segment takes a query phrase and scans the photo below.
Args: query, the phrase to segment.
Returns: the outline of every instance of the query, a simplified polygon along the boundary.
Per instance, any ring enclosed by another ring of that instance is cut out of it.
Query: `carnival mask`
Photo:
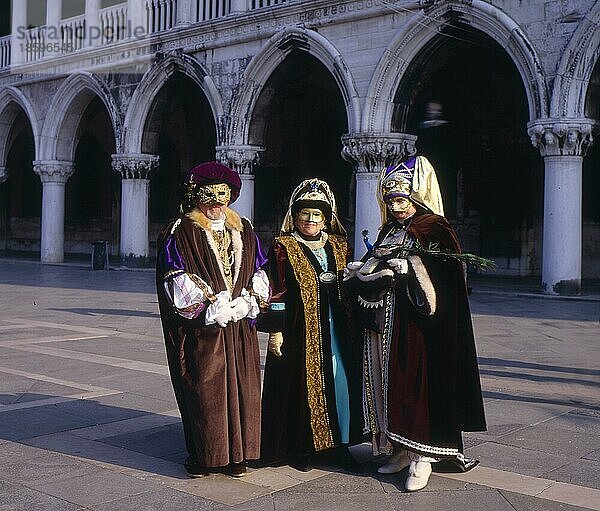
[[[324,216],[321,210],[312,208],[302,208],[298,213],[298,220],[305,222],[309,222],[320,223],[325,221]]]
[[[226,183],[219,183],[218,184],[214,184],[199,186],[196,194],[197,202],[205,205],[218,204],[225,205],[229,203],[231,198],[231,189]]]
[[[402,214],[407,212],[413,203],[408,198],[399,196],[398,197],[394,197],[386,200],[386,204],[389,210],[393,213],[398,213]]]

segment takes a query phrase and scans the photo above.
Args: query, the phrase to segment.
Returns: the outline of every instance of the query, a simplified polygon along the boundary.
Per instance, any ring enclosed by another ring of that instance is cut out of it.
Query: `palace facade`
[[[362,254],[362,230],[375,239],[380,216],[374,193],[380,170],[415,152],[429,157],[437,171],[445,200],[446,215],[460,233],[464,249],[497,260],[500,274],[539,276],[547,293],[570,294],[579,292],[582,279],[600,278],[600,148],[592,144],[600,113],[600,0],[144,0],[14,0],[0,10],[0,252],[38,251],[42,262],[62,262],[66,254],[89,253],[92,240],[109,240],[112,253],[133,266],[152,257],[158,228],[178,212],[182,178],[192,165],[215,158],[238,170],[244,185],[235,209],[252,220],[265,243],[278,231],[291,190],[302,178],[318,176],[333,185],[343,220],[353,235],[356,256]]]

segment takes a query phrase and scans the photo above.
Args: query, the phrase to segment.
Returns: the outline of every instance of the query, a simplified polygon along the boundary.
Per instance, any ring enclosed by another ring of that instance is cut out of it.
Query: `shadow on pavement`
[[[188,479],[182,464],[187,457],[181,421],[178,417],[104,404],[92,399],[72,399],[49,395],[29,393],[0,394],[0,454],[4,449],[2,439],[56,453],[91,461],[104,463],[179,479]],[[45,453],[32,451],[29,456],[18,456],[13,460],[10,455],[1,454],[3,471],[17,478],[19,470],[31,470],[31,464],[36,464]],[[58,475],[54,466],[51,473],[45,474],[40,466],[38,474],[40,478]],[[40,400],[49,400],[45,405]]]

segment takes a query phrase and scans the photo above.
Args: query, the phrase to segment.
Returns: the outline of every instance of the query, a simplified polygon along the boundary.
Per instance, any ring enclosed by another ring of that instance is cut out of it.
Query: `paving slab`
[[[588,508],[570,505],[558,502],[553,502],[546,499],[542,499],[507,491],[500,491],[501,495],[512,505],[515,511],[587,511]]]
[[[592,434],[589,432],[575,431],[572,429],[561,429],[553,427],[547,423],[543,423],[533,426],[527,427],[495,439],[495,442],[516,447],[523,447],[544,453],[557,454],[562,454],[566,456],[578,458],[583,456],[600,448],[600,434]],[[566,430],[568,434],[564,434]]]
[[[483,466],[520,474],[534,476],[540,476],[549,471],[565,465],[576,458],[565,458],[564,456],[540,452],[526,448],[518,447],[492,442],[487,442],[466,450],[467,455],[480,460]]]
[[[26,487],[26,486],[9,483],[0,479],[0,511],[78,511],[83,509],[82,507],[65,501],[62,499],[50,496],[44,493]]]
[[[503,511],[514,511],[514,509],[502,496],[499,492],[487,489],[483,490],[477,490],[467,491],[445,491],[441,492],[429,491],[422,491],[412,494],[403,493],[401,494],[390,494],[390,500],[394,510],[395,511],[434,510],[480,511],[484,510]]]
[[[516,295],[513,280],[509,287],[476,281],[471,300],[489,431],[465,434],[466,453],[480,458],[482,464],[466,474],[433,474],[426,490],[412,494],[404,492],[405,473],[385,477],[375,472],[385,457],[373,457],[368,443],[350,449],[366,468],[363,475],[348,474],[325,465],[306,473],[287,467],[253,469],[240,481],[218,474],[190,480],[180,463],[185,456],[181,425],[167,369],[152,272],[95,272],[81,268],[14,263],[0,264],[0,510],[29,509],[154,510],[336,510],[405,510],[428,509],[494,511],[575,511],[598,508],[600,472],[600,421],[598,319],[600,301],[557,300]],[[266,335],[259,336],[262,363],[266,354]]]
[[[167,488],[161,488],[154,490],[113,500],[86,508],[89,511],[128,511],[132,510],[149,511],[216,511],[218,504],[215,502]],[[225,506],[225,509],[233,509],[229,506]]]

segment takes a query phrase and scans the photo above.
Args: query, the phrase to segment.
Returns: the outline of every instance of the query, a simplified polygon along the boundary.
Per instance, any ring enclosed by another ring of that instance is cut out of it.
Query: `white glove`
[[[205,324],[208,325],[216,323],[221,327],[225,327],[227,323],[231,320],[231,315],[232,315],[230,303],[231,303],[231,296],[229,291],[221,291],[216,296],[216,301],[211,304],[207,309],[205,319]]]
[[[282,357],[281,347],[283,343],[283,336],[282,332],[273,332],[269,334],[268,345],[268,350],[272,352],[275,356]]]
[[[393,258],[386,261],[392,270],[396,273],[400,275],[404,275],[408,274],[408,263],[407,259],[403,258]]]
[[[270,300],[271,292],[269,281],[267,275],[265,271],[259,268],[253,275],[251,284],[253,292],[259,297],[260,301],[265,303],[266,306]]]
[[[344,274],[343,281],[346,281],[355,276],[357,271],[362,267],[364,263],[361,261],[353,261],[348,263],[346,267],[344,268],[343,273]]]
[[[235,322],[247,317],[250,319],[255,319],[260,311],[255,297],[250,295],[250,294],[246,289],[242,289],[240,296],[230,302],[231,312],[231,321]]]

